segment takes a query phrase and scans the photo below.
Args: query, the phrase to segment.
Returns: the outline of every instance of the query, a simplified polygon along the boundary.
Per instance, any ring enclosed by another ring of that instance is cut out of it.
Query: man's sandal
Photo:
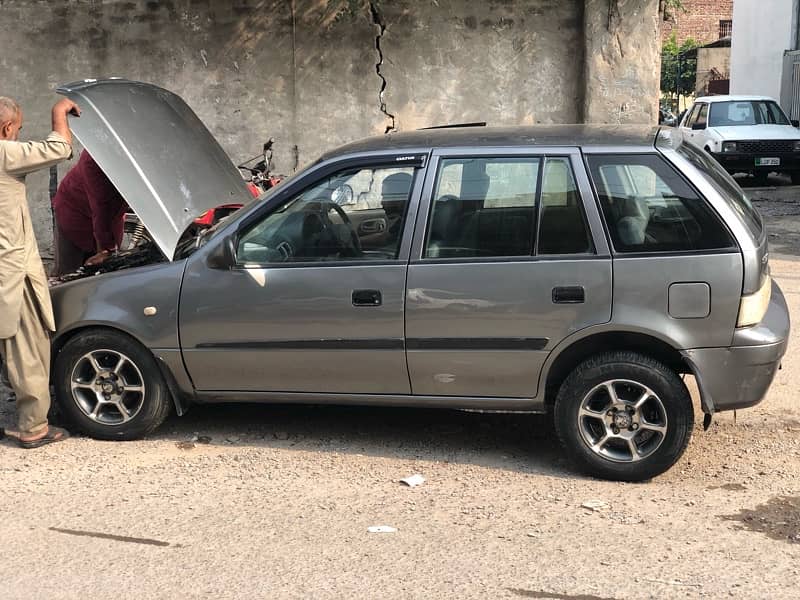
[[[30,440],[25,440],[21,438],[17,438],[17,442],[20,447],[27,449],[37,448],[48,444],[65,440],[69,437],[69,432],[62,428],[53,426],[49,426],[46,434],[42,437]]]

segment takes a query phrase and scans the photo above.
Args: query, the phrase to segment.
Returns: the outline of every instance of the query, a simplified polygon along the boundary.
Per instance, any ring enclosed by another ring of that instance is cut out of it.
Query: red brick
[[[702,44],[708,43],[719,39],[720,20],[731,20],[733,11],[733,0],[683,0],[685,11],[671,9],[671,19],[662,22],[662,41],[668,40],[674,31],[679,44],[688,38],[692,38]]]

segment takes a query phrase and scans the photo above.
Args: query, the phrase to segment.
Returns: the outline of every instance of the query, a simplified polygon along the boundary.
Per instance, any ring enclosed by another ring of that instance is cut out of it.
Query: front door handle
[[[566,286],[564,287],[555,287],[552,291],[552,302],[556,304],[579,304],[585,302],[585,289],[581,286]]]
[[[382,293],[378,290],[373,290],[368,289],[364,290],[354,290],[352,293],[352,302],[353,306],[380,306],[382,303]]]

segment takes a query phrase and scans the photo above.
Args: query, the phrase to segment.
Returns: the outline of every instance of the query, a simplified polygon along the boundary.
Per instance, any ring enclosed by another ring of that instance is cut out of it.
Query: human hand
[[[78,117],[80,116],[81,110],[77,104],[68,98],[62,98],[53,106],[52,111],[54,115],[65,115],[69,114]]]
[[[102,250],[85,261],[84,266],[96,266],[101,264],[109,258],[110,254],[109,250]]]

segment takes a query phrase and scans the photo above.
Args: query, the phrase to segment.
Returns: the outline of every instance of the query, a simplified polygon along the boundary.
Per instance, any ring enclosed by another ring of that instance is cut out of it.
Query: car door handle
[[[359,234],[368,234],[382,232],[386,229],[386,223],[385,219],[380,218],[361,222],[358,231]]]
[[[382,293],[378,290],[354,290],[352,293],[352,302],[353,306],[380,306],[382,303]]]
[[[585,302],[585,289],[581,286],[567,286],[565,287],[555,287],[552,291],[552,302],[556,304],[579,304]]]

